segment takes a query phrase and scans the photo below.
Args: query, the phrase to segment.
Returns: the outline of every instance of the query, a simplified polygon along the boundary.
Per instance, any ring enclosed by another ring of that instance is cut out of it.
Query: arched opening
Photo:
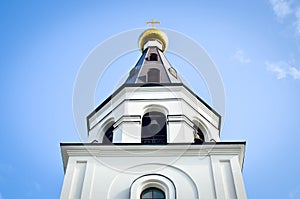
[[[105,144],[112,144],[113,142],[113,132],[114,128],[112,124],[106,131],[103,137],[102,143]]]
[[[165,199],[165,193],[161,190],[157,188],[153,187],[151,187],[146,189],[141,193],[140,198],[141,199]]]
[[[149,59],[149,61],[158,61],[158,55],[155,53],[151,53]]]
[[[160,72],[159,70],[155,68],[152,68],[148,70],[147,75],[147,82],[151,82],[156,83],[160,82]]]
[[[133,181],[130,187],[130,199],[133,199],[142,198],[143,194],[144,193],[145,193],[147,189],[151,188],[155,188],[162,192],[164,197],[159,198],[159,199],[164,198],[172,199],[176,199],[176,189],[174,183],[168,178],[166,176],[154,174],[148,174],[150,175],[145,175],[138,178]],[[191,197],[194,198],[199,198],[197,197]],[[186,181],[182,182],[185,183],[185,182]]]
[[[146,144],[166,144],[167,142],[167,137],[166,120],[166,116],[159,112],[153,111],[145,114],[144,115],[142,119],[142,128],[141,139],[141,143]]]
[[[199,125],[198,127],[195,123],[193,127],[194,131],[194,143],[201,144],[205,141],[205,138],[203,133],[199,127]]]

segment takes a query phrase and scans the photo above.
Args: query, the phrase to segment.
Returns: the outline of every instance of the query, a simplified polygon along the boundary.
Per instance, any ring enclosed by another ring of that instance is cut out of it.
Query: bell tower
[[[61,198],[81,198],[144,199],[155,198],[159,199],[202,198],[246,198],[246,195],[241,172],[244,158],[245,142],[221,142],[220,133],[221,116],[183,83],[176,71],[169,62],[164,53],[168,46],[168,37],[162,30],[152,27],[141,34],[138,40],[141,55],[135,66],[131,69],[125,82],[118,89],[87,116],[88,136],[88,143],[61,143],[65,175]],[[152,20],[151,24],[159,23]]]

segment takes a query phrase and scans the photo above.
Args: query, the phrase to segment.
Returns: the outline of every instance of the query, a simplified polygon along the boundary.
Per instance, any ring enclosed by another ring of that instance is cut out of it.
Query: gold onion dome
[[[141,51],[143,51],[144,45],[149,41],[158,41],[162,46],[162,50],[163,52],[166,51],[168,44],[168,39],[166,34],[162,31],[158,29],[154,28],[151,28],[146,30],[140,35],[139,40],[139,47]]]

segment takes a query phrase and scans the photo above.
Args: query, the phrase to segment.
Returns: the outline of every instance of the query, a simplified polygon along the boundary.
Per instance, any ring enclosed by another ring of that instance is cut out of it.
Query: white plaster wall
[[[217,198],[232,199],[237,198],[242,199],[246,198],[246,194],[242,177],[240,162],[241,155],[243,156],[241,149],[227,147],[223,150],[220,149],[210,148],[212,155],[206,152],[209,148],[202,148],[199,146],[186,147],[180,146],[180,151],[178,147],[171,147],[152,149],[147,151],[144,147],[141,151],[137,146],[136,150],[123,151],[121,146],[115,146],[117,151],[115,154],[98,145],[103,151],[96,152],[96,147],[87,154],[85,148],[69,150],[67,153],[72,154],[68,161],[61,198],[66,199],[81,198],[94,199],[98,198],[119,199],[129,199],[130,195],[130,188],[133,182],[142,176],[149,175],[157,175],[165,177],[172,181],[176,189],[176,195],[178,199],[208,198],[211,199]],[[76,178],[80,181],[76,184],[82,184],[81,192],[74,196],[74,179],[76,175],[75,169],[78,167],[78,163],[86,163],[84,178]],[[75,154],[83,154],[80,156]]]

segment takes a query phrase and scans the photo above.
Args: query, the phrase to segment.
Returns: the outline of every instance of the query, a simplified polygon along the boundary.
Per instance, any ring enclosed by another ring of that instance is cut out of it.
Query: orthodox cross
[[[155,21],[153,18],[151,21],[147,21],[146,24],[151,24],[152,26],[153,28],[155,24],[160,24],[160,22],[159,21]]]

